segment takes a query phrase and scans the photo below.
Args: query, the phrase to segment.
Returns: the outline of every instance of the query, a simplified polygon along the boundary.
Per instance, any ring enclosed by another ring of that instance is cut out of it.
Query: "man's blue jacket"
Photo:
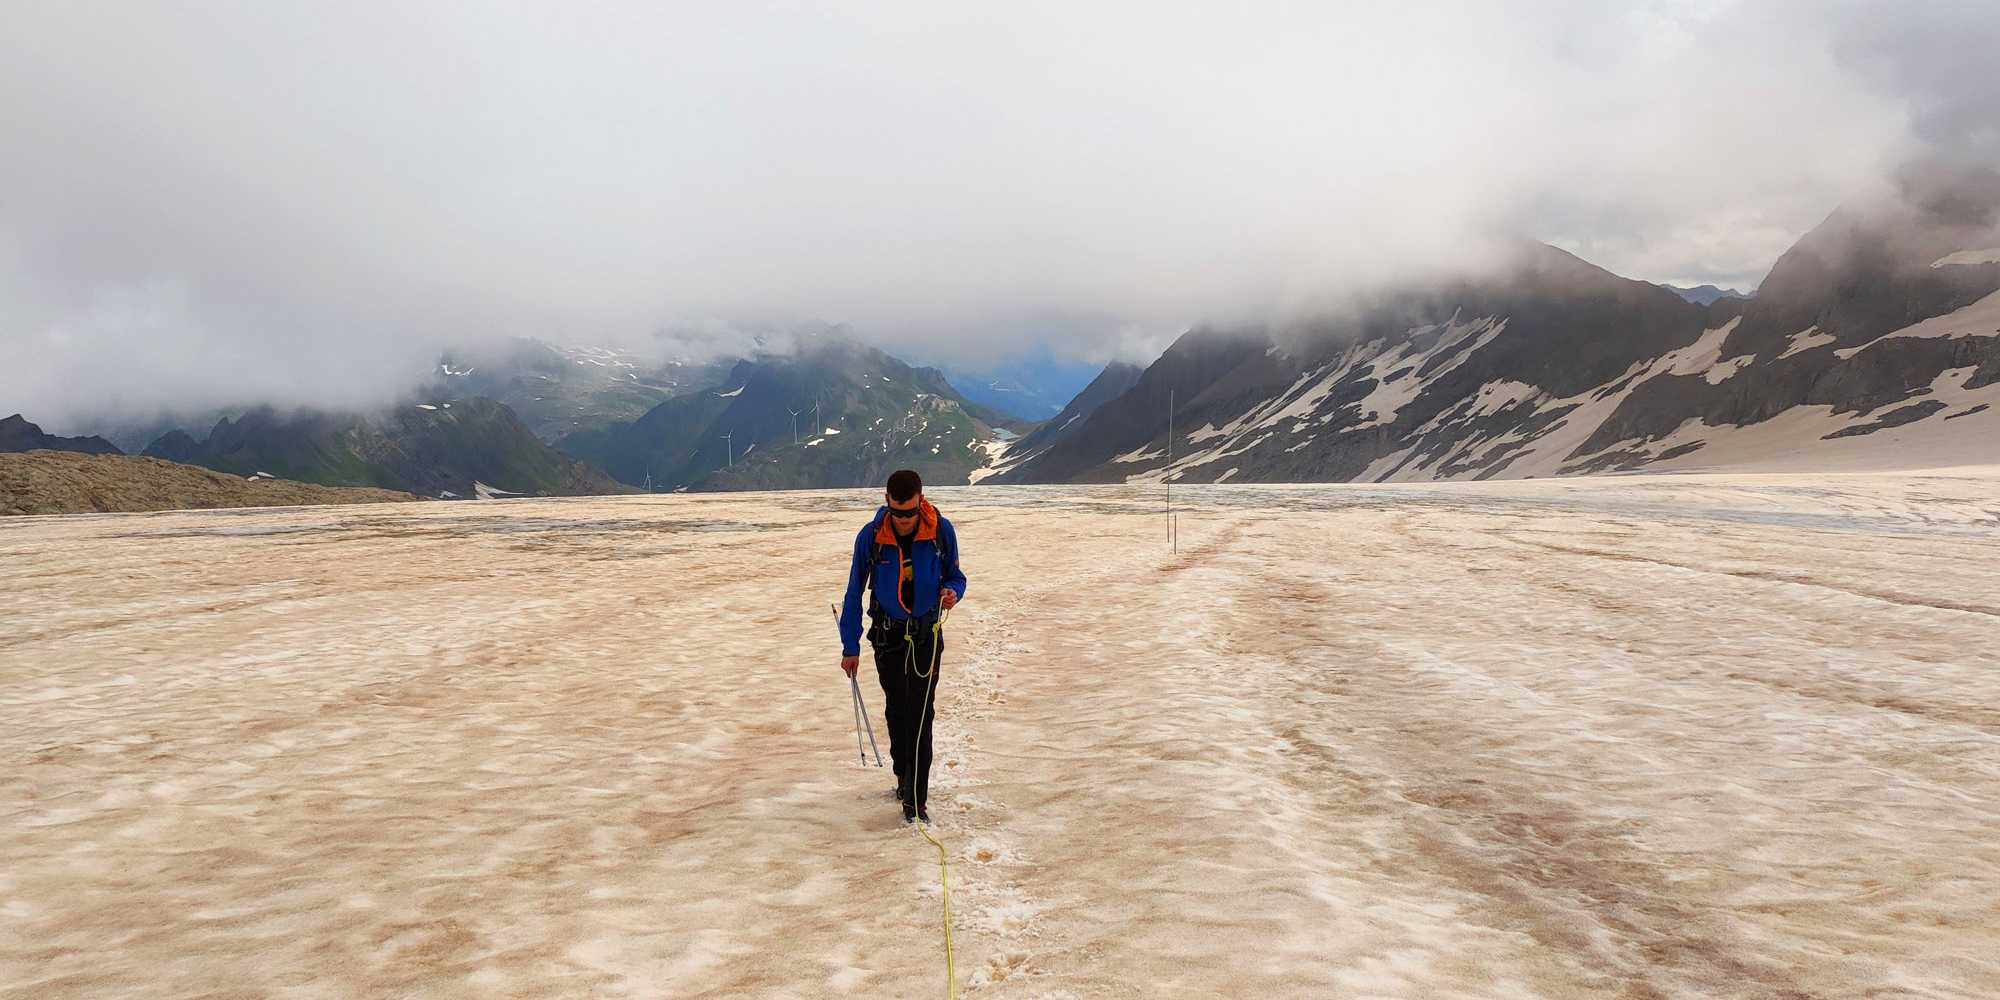
[[[912,565],[914,608],[903,608],[900,595],[901,551],[889,522],[887,506],[880,507],[874,519],[860,531],[855,539],[846,594],[839,623],[843,656],[857,656],[863,628],[862,593],[872,570],[876,599],[891,618],[902,619],[925,616],[937,611],[940,587],[950,587],[961,600],[968,584],[958,562],[958,547],[953,526],[927,500],[923,500],[910,554]]]

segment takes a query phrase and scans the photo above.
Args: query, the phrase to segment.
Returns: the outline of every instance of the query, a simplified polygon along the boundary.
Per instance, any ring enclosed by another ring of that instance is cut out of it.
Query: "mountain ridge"
[[[23,452],[34,450],[64,451],[88,454],[123,455],[123,451],[106,439],[97,435],[65,437],[46,434],[40,426],[25,419],[24,414],[16,413],[0,420],[0,453]]]
[[[995,438],[994,429],[1030,425],[964,399],[936,368],[911,366],[844,333],[833,331],[802,337],[788,353],[766,353],[738,361],[721,387],[663,402],[637,420],[563,438],[563,450],[598,464],[626,484],[673,490],[722,490],[838,487],[875,484],[896,468],[913,468],[934,484],[965,483],[989,458],[983,444]]]
[[[1865,452],[1877,461],[2000,461],[1994,401],[2000,371],[2000,173],[1972,171],[1914,177],[1890,203],[1843,206],[1781,256],[1755,297],[1696,305],[1669,288],[1619,277],[1551,246],[1525,249],[1503,273],[1386,295],[1354,314],[1286,329],[1196,327],[1175,342],[1123,395],[1100,406],[1063,440],[987,479],[995,483],[1152,481],[1367,481],[1564,475],[1695,467],[1706,461],[1802,463],[1810,453],[1845,462]],[[1167,465],[1166,408],[1169,391],[1177,402],[1171,468]],[[1852,442],[1879,435],[1865,450]]]

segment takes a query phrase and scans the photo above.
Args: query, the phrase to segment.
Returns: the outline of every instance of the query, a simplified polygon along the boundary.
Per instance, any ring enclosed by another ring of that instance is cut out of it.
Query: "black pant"
[[[932,745],[936,691],[941,667],[942,635],[928,622],[898,623],[885,618],[869,632],[878,674],[885,698],[885,718],[890,737],[894,770],[906,814],[914,810],[926,813],[928,779],[932,761]]]

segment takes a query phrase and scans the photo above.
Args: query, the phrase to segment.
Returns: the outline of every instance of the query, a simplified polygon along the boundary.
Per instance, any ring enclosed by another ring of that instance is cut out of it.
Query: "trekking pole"
[[[855,728],[857,744],[857,752],[861,765],[865,767],[867,763],[866,751],[862,748],[862,712],[861,705],[858,699],[858,682],[856,686],[856,698],[851,702],[855,716]],[[850,675],[850,680],[854,683],[854,678]]]
[[[850,677],[851,686],[855,699],[858,713],[864,718],[868,718],[867,728],[869,748],[874,752],[876,766],[879,768],[883,766],[873,732],[872,725],[872,718],[868,717],[862,697],[859,690],[858,681],[854,676]],[[864,756],[863,760],[864,766],[867,760]]]
[[[856,716],[857,750],[861,750],[862,719],[867,718],[868,746],[874,753],[877,768],[883,766],[872,728],[872,717],[868,717],[863,698],[860,692],[857,675],[850,674],[850,681]],[[829,604],[837,625],[839,620],[838,606]],[[861,753],[861,763],[865,767],[867,763],[867,753]]]

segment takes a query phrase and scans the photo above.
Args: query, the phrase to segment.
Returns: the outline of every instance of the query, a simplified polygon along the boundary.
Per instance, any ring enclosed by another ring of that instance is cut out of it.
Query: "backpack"
[[[868,605],[865,613],[871,618],[878,621],[887,615],[882,608],[874,591],[875,566],[879,558],[883,543],[871,541],[869,548],[868,569],[864,582],[864,589],[868,596]],[[937,538],[937,543],[939,551],[940,567],[956,562],[955,544],[949,551],[945,546],[943,532],[939,531]]]

